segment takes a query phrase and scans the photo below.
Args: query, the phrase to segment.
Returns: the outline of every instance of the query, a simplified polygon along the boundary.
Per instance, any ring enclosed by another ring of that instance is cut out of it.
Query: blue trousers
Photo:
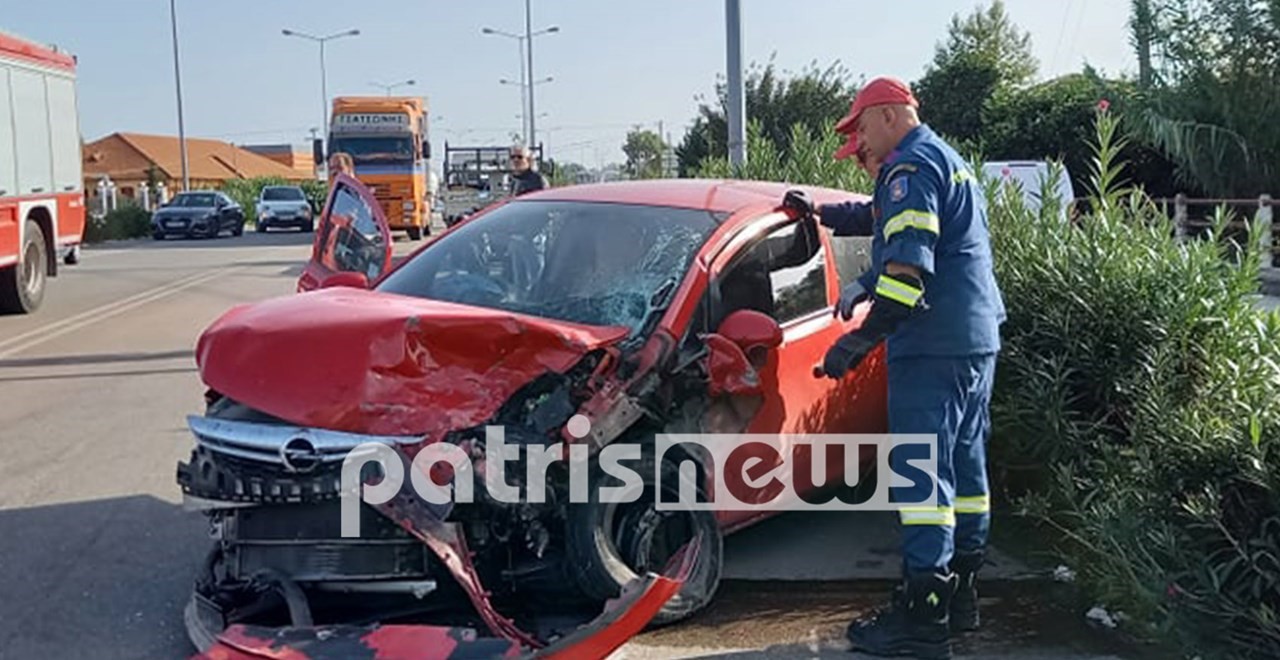
[[[985,549],[990,527],[990,509],[985,447],[990,433],[990,404],[996,361],[994,353],[967,357],[899,357],[888,362],[888,400],[890,432],[896,434],[937,434],[938,508],[904,507],[901,511],[903,560],[907,573],[946,571],[953,554]],[[921,501],[926,496],[906,488],[894,490],[895,502]],[[898,472],[896,462],[891,454],[891,466]]]

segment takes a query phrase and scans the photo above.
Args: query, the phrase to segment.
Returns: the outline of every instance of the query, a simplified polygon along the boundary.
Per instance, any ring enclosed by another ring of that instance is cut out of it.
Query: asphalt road
[[[0,616],[0,657],[183,658],[193,653],[182,628],[181,609],[208,541],[202,517],[182,510],[173,471],[191,447],[183,418],[202,409],[202,391],[191,354],[200,331],[233,304],[291,293],[310,246],[310,234],[251,234],[214,241],[131,242],[85,250],[82,263],[51,281],[44,307],[34,315],[0,317]],[[713,608],[691,622],[645,633],[617,654],[618,658],[713,657],[848,657],[839,638],[848,619],[884,599],[896,562],[892,521],[872,516],[791,516],[766,523],[728,540],[727,579]],[[994,584],[985,602],[991,609],[988,630],[958,648],[965,657],[1099,658],[1114,652],[1082,624],[1081,614],[1045,607],[1043,581],[1025,582],[1026,568],[1000,557],[993,572],[1005,581]],[[398,253],[418,246],[400,241]]]

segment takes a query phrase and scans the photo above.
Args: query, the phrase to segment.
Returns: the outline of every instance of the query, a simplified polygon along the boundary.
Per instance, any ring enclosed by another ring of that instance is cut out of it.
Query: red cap
[[[856,154],[858,150],[857,136],[856,132],[850,132],[845,143],[835,152],[834,157],[837,161],[848,158]]]
[[[857,152],[855,124],[861,113],[867,108],[880,105],[908,105],[919,108],[919,104],[908,85],[899,79],[890,77],[879,77],[871,81],[858,92],[847,114],[836,123],[835,130],[848,136],[848,141],[834,154],[837,159],[847,158]]]

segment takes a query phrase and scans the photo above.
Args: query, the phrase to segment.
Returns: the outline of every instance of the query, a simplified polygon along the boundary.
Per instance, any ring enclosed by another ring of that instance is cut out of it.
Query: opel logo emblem
[[[321,461],[321,455],[319,451],[310,440],[304,437],[294,437],[287,442],[280,448],[280,457],[286,469],[293,473],[308,473],[314,470]]]

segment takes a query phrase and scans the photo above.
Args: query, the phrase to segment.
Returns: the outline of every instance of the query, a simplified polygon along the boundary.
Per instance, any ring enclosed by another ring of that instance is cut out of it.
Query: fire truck
[[[44,297],[46,278],[57,275],[59,259],[70,265],[77,262],[85,224],[85,204],[82,180],[81,140],[76,99],[76,61],[72,54],[0,31],[0,312],[28,313],[38,309]]]

